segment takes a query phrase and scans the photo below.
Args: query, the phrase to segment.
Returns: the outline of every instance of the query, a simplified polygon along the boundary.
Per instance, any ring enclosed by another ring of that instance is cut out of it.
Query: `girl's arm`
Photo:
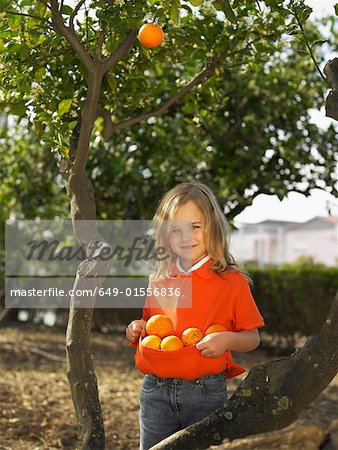
[[[231,351],[243,352],[247,352],[251,351],[255,349],[259,346],[260,342],[260,338],[259,334],[258,329],[254,329],[250,330],[245,330],[237,332],[225,332],[224,341],[226,347]]]
[[[258,329],[253,329],[251,330],[244,330],[237,332],[226,331],[222,332],[212,333],[203,338],[201,341],[196,344],[196,348],[201,351],[201,355],[207,357],[220,357],[226,350],[241,352],[248,352],[253,350],[258,347],[260,340]]]

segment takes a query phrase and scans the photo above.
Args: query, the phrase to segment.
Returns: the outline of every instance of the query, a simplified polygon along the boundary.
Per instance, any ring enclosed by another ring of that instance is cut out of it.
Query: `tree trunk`
[[[324,73],[326,76],[332,89],[329,93],[326,100],[326,116],[334,119],[338,121],[338,58],[334,58],[333,60],[329,60],[326,64],[324,68]]]
[[[296,352],[290,356],[254,367],[229,400],[220,408],[201,421],[188,427],[169,437],[153,447],[152,450],[169,450],[206,449],[213,445],[218,445],[225,439],[231,440],[286,427],[296,419],[302,410],[308,406],[328,385],[338,372],[338,291],[329,314],[318,336],[310,338],[300,352]]]
[[[96,377],[90,351],[90,336],[92,319],[96,298],[96,294],[86,298],[71,296],[69,317],[66,338],[67,375],[69,382],[79,428],[78,435],[78,440],[74,448],[78,450],[100,450],[105,448],[105,437],[102,412],[99,397]],[[67,191],[70,199],[71,211],[74,232],[79,244],[84,246],[87,254],[91,251],[91,244],[100,244],[95,246],[95,250],[89,258],[79,264],[73,288],[74,291],[89,289],[95,292],[100,287],[109,271],[111,262],[96,259],[103,247],[109,246],[98,233],[95,225],[96,209],[92,185],[86,174],[79,174],[73,173],[68,164],[64,162],[60,169],[65,178]]]
[[[79,429],[78,432],[78,440],[74,448],[83,450],[88,449],[97,450],[104,449],[105,445],[105,437],[102,412],[98,392],[97,381],[91,356],[90,349],[90,340],[91,324],[96,297],[94,295],[90,300],[90,304],[86,308],[81,306],[82,299],[78,299],[73,295],[71,301],[66,340],[67,370],[67,376],[69,381]],[[102,278],[91,279],[87,277],[94,276],[97,272],[97,262],[86,261],[79,266],[73,289],[95,289],[95,286],[100,286]]]

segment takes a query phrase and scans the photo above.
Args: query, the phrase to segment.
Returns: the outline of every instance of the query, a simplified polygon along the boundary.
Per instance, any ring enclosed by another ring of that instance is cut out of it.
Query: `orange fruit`
[[[161,343],[161,350],[167,351],[171,351],[180,349],[184,347],[183,343],[181,340],[181,339],[174,335],[171,335],[164,338]]]
[[[149,348],[160,349],[161,345],[161,338],[155,335],[149,335],[142,339],[142,345]]]
[[[139,29],[138,36],[139,40],[144,47],[149,48],[156,48],[162,43],[164,36],[162,28],[158,25],[151,22],[145,24]]]
[[[161,338],[171,335],[174,333],[174,328],[173,324],[171,320],[168,316],[159,314],[158,314],[149,318],[147,322],[146,323],[146,329],[147,335],[155,335]]]
[[[203,337],[203,332],[199,329],[194,327],[190,327],[183,331],[182,336],[181,334],[181,339],[185,347],[186,346],[187,346],[195,344],[200,341]]]
[[[224,325],[215,323],[217,324],[212,324],[212,325],[208,327],[204,334],[204,336],[215,332],[226,331],[226,327]]]

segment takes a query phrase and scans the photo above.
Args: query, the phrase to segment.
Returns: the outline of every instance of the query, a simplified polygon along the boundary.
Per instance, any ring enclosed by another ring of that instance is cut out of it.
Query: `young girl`
[[[142,319],[131,321],[126,330],[126,335],[131,345],[136,347],[135,359],[137,368],[144,373],[140,398],[140,450],[146,450],[175,432],[201,420],[227,401],[226,379],[242,374],[246,369],[233,362],[230,351],[247,352],[255,349],[260,341],[258,330],[264,323],[251,294],[246,276],[242,273],[229,252],[229,226],[212,192],[206,185],[199,183],[182,183],[169,191],[161,201],[153,219],[161,224],[170,224],[167,243],[169,257],[159,263],[158,274],[168,283],[161,286],[179,288],[179,297],[173,305],[171,297],[160,299],[154,295],[155,289],[149,291]],[[209,333],[196,344],[173,351],[166,351],[145,347],[139,341],[146,335],[145,326],[147,319],[156,314],[168,315],[174,324],[174,334],[180,337],[185,328],[196,327],[204,333],[211,324],[222,324],[227,331]],[[157,236],[167,234],[163,225]],[[156,285],[149,280],[149,284],[152,288]]]

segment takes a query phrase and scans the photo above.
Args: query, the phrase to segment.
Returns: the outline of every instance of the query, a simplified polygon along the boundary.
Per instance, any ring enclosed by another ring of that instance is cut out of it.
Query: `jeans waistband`
[[[194,383],[205,380],[225,377],[225,375],[226,371],[224,369],[223,371],[217,374],[207,374],[201,377],[192,380],[188,380],[180,378],[162,378],[158,377],[155,375],[149,375],[157,378],[158,382],[162,383],[175,384]]]

